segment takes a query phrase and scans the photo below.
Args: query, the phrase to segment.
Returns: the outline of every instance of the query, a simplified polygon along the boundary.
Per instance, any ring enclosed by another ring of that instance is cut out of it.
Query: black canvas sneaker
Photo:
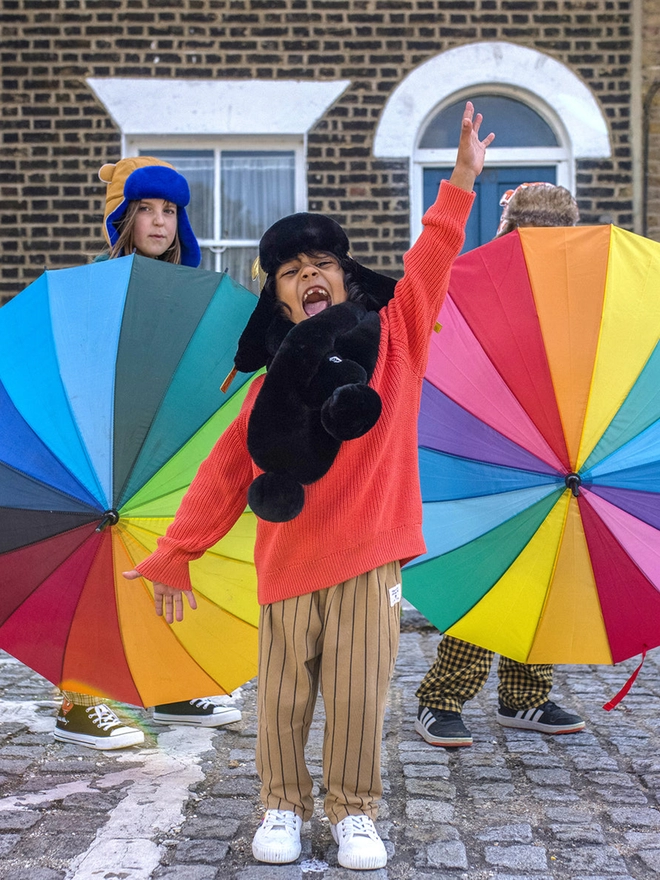
[[[499,724],[505,727],[536,731],[551,734],[566,734],[578,732],[584,729],[586,723],[578,716],[567,712],[553,702],[549,700],[540,706],[532,709],[517,711],[506,706],[500,701],[496,719]]]
[[[100,750],[114,750],[144,743],[144,733],[137,728],[125,725],[111,709],[105,704],[90,707],[80,706],[65,699],[58,713],[54,735],[56,740],[80,745]]]
[[[472,736],[464,724],[459,712],[447,710],[442,710],[420,705],[417,718],[413,728],[421,735],[426,742],[432,745],[448,747],[470,746],[473,742]]]
[[[218,727],[241,720],[241,711],[233,707],[219,705],[209,698],[201,698],[188,701],[181,701],[154,706],[153,719],[156,723],[167,724],[180,724],[207,727]]]

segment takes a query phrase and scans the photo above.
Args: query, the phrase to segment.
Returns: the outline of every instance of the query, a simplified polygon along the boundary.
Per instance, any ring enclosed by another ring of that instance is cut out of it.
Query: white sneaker
[[[274,864],[280,864],[293,862],[299,857],[301,850],[300,832],[302,824],[302,819],[292,811],[285,810],[269,809],[265,814],[261,824],[255,833],[252,844],[253,857],[259,861]]]
[[[385,847],[370,817],[362,814],[348,816],[335,825],[330,825],[333,837],[338,846],[338,862],[343,867],[355,870],[367,870],[380,868],[385,866],[387,862],[387,855]]]

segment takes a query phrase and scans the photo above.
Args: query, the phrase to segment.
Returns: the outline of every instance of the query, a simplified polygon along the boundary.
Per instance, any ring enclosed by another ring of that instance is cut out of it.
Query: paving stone
[[[10,853],[10,852],[21,839],[20,834],[10,834],[4,833],[0,835],[0,856],[4,856]]]
[[[564,802],[579,801],[581,797],[573,791],[568,789],[557,790],[548,788],[542,788],[536,787],[532,789],[534,797],[540,801],[551,801]]]
[[[659,875],[660,875],[660,847],[659,849],[649,850],[642,850],[637,853],[638,857],[643,861],[645,865]]]
[[[456,786],[441,779],[429,779],[407,778],[405,782],[406,791],[411,795],[420,795],[432,797],[437,797],[441,799],[454,799],[456,796]]]
[[[466,776],[471,779],[482,781],[506,781],[510,780],[512,776],[511,771],[504,767],[475,767],[466,769]]]
[[[215,863],[223,860],[225,857],[229,848],[229,844],[223,841],[211,839],[212,840],[190,840],[184,841],[177,846],[176,851],[176,859],[183,862],[200,863]]]
[[[633,826],[645,826],[649,827],[660,828],[660,811],[651,808],[645,809],[640,809],[618,808],[610,811],[611,818],[616,823]]]
[[[234,798],[212,797],[208,797],[194,804],[192,816],[208,816],[239,817],[251,816],[255,814],[258,802],[251,800],[241,800]]]
[[[576,769],[585,771],[592,770],[610,770],[615,771],[619,768],[616,761],[605,754],[594,754],[584,753],[571,756]]]
[[[430,771],[427,764],[412,764],[408,763],[403,765],[403,773],[406,778],[441,779],[448,779],[451,775],[448,767],[439,765],[435,766]]]
[[[550,829],[555,838],[560,841],[564,841],[576,843],[605,843],[605,838],[600,825],[596,823],[580,825],[567,824],[565,825],[552,824]]]
[[[41,813],[31,810],[25,810],[21,811],[15,810],[2,810],[0,813],[0,831],[22,831],[30,828],[36,824],[41,818]]]
[[[532,829],[530,825],[526,823],[515,824],[500,826],[491,826],[482,831],[478,832],[476,836],[479,840],[488,841],[510,841],[524,843],[532,842]]]
[[[636,848],[660,848],[660,832],[626,832],[625,837],[630,844]]]
[[[608,845],[603,846],[584,846],[573,849],[566,849],[563,853],[561,859],[561,866],[573,874],[588,872],[622,873],[626,872],[626,865],[618,851],[615,847]]]
[[[427,857],[428,865],[432,867],[449,868],[457,868],[468,869],[468,864],[465,846],[461,841],[445,841],[435,843],[427,848]]]
[[[242,777],[237,777],[233,778],[225,778],[214,786],[211,791],[211,796],[224,797],[235,795],[249,795],[255,798],[258,794],[259,786],[258,780],[254,780]]]
[[[0,773],[10,776],[22,775],[35,763],[33,758],[4,758],[0,757]]]
[[[406,815],[409,819],[420,822],[433,822],[446,823],[452,820],[454,813],[454,809],[453,805],[440,803],[432,800],[408,800],[406,807]]]
[[[182,864],[160,869],[154,874],[154,880],[215,880],[218,876],[218,869],[213,866],[191,865],[193,864],[185,865]],[[217,879],[222,880],[222,878]]]
[[[199,838],[213,838],[223,840],[229,840],[237,834],[241,823],[239,819],[219,818],[209,818],[203,819],[192,819],[186,823],[186,835],[192,839]]]
[[[607,785],[627,787],[633,787],[638,785],[638,782],[628,774],[623,773],[603,772],[589,772],[585,774],[585,778],[600,785]]]
[[[543,847],[519,845],[521,846],[489,846],[485,847],[484,855],[487,862],[493,865],[510,868],[526,870],[543,870],[548,868],[546,852]]]
[[[571,779],[570,773],[564,770],[556,769],[538,769],[536,770],[527,770],[526,774],[530,781],[540,784],[547,785],[571,785]]]
[[[497,801],[512,798],[515,792],[514,786],[509,784],[502,784],[495,783],[478,786],[468,786],[468,793],[472,798],[484,800],[493,800]]]
[[[37,866],[25,868],[21,867],[10,866],[4,867],[0,862],[0,875],[3,880],[62,880],[65,876],[65,872],[60,870]]]

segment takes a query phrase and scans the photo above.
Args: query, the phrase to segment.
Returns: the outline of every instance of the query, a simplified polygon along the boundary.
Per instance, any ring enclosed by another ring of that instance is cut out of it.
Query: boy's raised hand
[[[491,144],[495,137],[494,133],[490,132],[484,140],[479,140],[479,131],[483,116],[479,112],[474,117],[474,105],[467,100],[463,116],[456,163],[450,179],[450,183],[468,191],[472,190],[476,178],[483,168],[487,147]]]
[[[153,582],[155,611],[158,616],[163,616],[163,606],[165,610],[164,615],[167,623],[171,624],[175,620],[182,621],[184,613],[182,594],[185,594],[189,605],[193,611],[197,608],[195,597],[191,590],[181,590],[173,588],[159,582]],[[143,577],[136,569],[122,573],[126,579],[131,580]]]

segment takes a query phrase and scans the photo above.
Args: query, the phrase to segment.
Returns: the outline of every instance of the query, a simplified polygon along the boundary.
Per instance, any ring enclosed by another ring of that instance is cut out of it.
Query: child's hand
[[[196,600],[192,591],[173,588],[159,582],[153,582],[155,611],[158,616],[163,616],[163,604],[165,608],[165,620],[170,625],[175,619],[182,622],[184,613],[182,594],[185,594],[189,605],[193,611],[197,608]],[[140,573],[134,570],[121,573],[126,579],[131,580],[141,577]]]
[[[491,144],[496,136],[491,132],[482,142],[479,138],[479,131],[482,121],[482,116],[479,112],[473,120],[474,112],[473,104],[468,100],[463,116],[456,163],[449,182],[456,186],[471,192],[475,180],[483,167],[487,147]]]

